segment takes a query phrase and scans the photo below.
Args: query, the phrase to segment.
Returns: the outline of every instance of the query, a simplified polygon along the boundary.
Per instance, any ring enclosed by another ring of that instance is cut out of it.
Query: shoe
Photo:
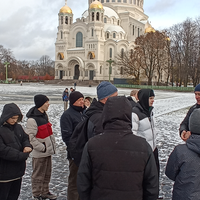
[[[49,192],[48,193],[41,196],[42,198],[42,200],[44,199],[55,200],[57,199],[57,196]]]

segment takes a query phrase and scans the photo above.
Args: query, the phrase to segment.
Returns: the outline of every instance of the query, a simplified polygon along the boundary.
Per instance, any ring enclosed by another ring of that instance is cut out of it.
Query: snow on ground
[[[6,103],[15,102],[20,108],[24,116],[21,126],[25,126],[27,118],[25,116],[29,109],[34,105],[33,96],[37,94],[46,94],[50,99],[50,106],[48,112],[49,119],[53,126],[53,130],[56,138],[57,146],[57,154],[53,156],[53,169],[51,185],[51,190],[59,196],[57,200],[66,200],[67,181],[68,173],[68,163],[66,159],[66,148],[62,140],[60,132],[60,118],[63,112],[62,92],[64,91],[65,87],[54,85],[35,84],[31,83],[32,84],[22,84],[24,86],[8,84],[9,85],[0,84],[0,114],[2,111],[3,105]],[[194,93],[162,91],[156,90],[155,93],[156,96],[154,104],[154,112],[156,119],[156,125],[158,133],[157,141],[158,145],[161,171],[160,184],[161,192],[165,199],[171,199],[171,191],[173,183],[164,175],[165,166],[169,155],[176,144],[183,143],[179,136],[178,129],[181,122],[186,114],[189,107],[195,103]],[[31,184],[30,180],[31,172],[31,157],[27,161],[27,167],[25,176],[23,178],[23,183],[20,198],[22,200],[26,200],[31,198]],[[96,87],[85,87],[77,86],[77,90],[81,92],[86,96],[96,97]],[[129,96],[131,89],[118,88],[119,94]],[[71,87],[69,84],[67,87]]]

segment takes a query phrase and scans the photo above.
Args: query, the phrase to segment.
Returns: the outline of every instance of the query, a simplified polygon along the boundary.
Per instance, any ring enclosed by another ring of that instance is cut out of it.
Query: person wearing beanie
[[[189,129],[191,134],[187,140],[185,144],[181,144],[176,146],[170,155],[167,163],[165,173],[168,178],[174,181],[172,200],[183,199],[191,199],[198,200],[200,196],[200,191],[199,187],[200,183],[200,172],[199,168],[200,164],[200,122],[199,118],[200,114],[200,108],[194,109],[189,118]]]
[[[194,91],[196,102],[196,104],[191,107],[190,108],[185,117],[183,121],[181,122],[179,130],[180,138],[181,136],[182,140],[186,141],[189,137],[191,133],[189,127],[189,118],[192,113],[196,108],[200,108],[200,84],[199,84],[195,87]]]
[[[4,105],[2,113],[0,119],[0,200],[17,200],[19,196],[22,182],[22,178],[25,173],[26,165],[26,161],[29,156],[30,152],[32,151],[32,147],[30,143],[27,135],[24,131],[22,127],[18,122],[21,122],[23,116],[18,106],[14,103],[10,103]]]
[[[25,131],[29,136],[30,142],[33,147],[32,156],[32,164],[33,170],[31,179],[32,185],[32,195],[35,200],[42,199],[57,199],[57,196],[53,194],[49,191],[49,185],[51,177],[52,165],[52,155],[55,154],[55,139],[51,128],[52,124],[48,121],[48,117],[46,113],[49,107],[49,99],[47,96],[40,94],[34,96],[35,106],[30,109],[26,115],[28,119],[27,122]]]
[[[73,91],[75,92],[71,92],[69,97],[70,107],[65,111],[63,113],[60,120],[60,123],[62,138],[66,145],[67,146],[68,146],[70,139],[71,136],[75,128],[82,119],[83,117],[83,112],[84,112],[86,108],[84,105],[84,98],[83,94],[78,91]],[[69,162],[69,170],[68,185],[67,194],[68,200],[79,200],[79,197],[76,185],[77,185],[76,180],[78,168],[75,164],[71,157],[67,149],[67,158]]]
[[[100,134],[90,139],[87,143],[84,148],[77,179],[79,192],[81,200],[150,200],[156,200],[157,198],[159,185],[158,184],[158,176],[154,156],[150,146],[145,139],[134,135],[131,129],[132,125],[131,120],[132,108],[130,103],[125,96],[116,96],[108,98],[103,110],[102,115],[103,132]]]
[[[158,155],[158,151],[156,143],[156,138],[157,134],[156,134],[154,118],[152,110],[153,110],[154,97],[155,97],[154,91],[151,89],[140,89],[138,93],[138,98],[139,100],[135,106],[132,110],[132,130],[135,135],[145,138],[147,142],[148,142],[152,149],[156,163],[157,171],[159,177],[160,171],[159,160]],[[158,199],[162,199],[161,195]]]
[[[66,88],[63,93],[62,96],[62,97],[64,104],[64,111],[67,110],[68,106],[69,95],[68,88]]]

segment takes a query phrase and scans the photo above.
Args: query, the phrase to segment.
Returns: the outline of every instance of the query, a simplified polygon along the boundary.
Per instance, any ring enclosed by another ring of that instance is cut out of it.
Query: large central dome
[[[90,4],[90,9],[103,9],[103,5],[101,4],[102,3],[96,0]]]

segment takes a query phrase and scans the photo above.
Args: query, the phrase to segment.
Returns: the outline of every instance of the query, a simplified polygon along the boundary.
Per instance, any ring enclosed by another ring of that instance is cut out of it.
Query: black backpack
[[[88,127],[89,117],[86,115],[84,115],[84,119],[80,122],[78,124],[73,132],[69,142],[69,144],[67,148],[68,151],[70,156],[76,165],[79,166],[81,159],[82,154],[84,147],[87,142],[89,138],[88,137],[88,130],[87,132]]]

